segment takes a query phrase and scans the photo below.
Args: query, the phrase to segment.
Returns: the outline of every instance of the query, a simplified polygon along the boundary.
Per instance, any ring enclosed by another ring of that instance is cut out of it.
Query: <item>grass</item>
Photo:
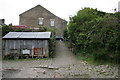
[[[80,55],[80,52],[75,52],[79,55],[76,55],[77,59],[80,60],[86,61],[90,64],[95,65],[103,65],[107,64],[112,66],[117,65],[119,64],[116,63],[111,61],[101,60],[94,60],[94,58],[90,55],[85,56],[87,55]],[[68,41],[64,41],[65,45],[69,48],[70,47],[70,43]]]
[[[96,65],[105,65],[105,64],[113,66],[115,65],[119,65],[113,62],[102,60],[95,61],[93,57],[90,57],[82,55],[76,55],[77,59],[85,61],[89,63],[89,64]]]

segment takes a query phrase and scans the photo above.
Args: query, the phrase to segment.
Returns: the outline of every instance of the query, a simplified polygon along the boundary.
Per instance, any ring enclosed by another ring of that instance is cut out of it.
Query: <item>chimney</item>
[[[5,19],[0,19],[0,25],[4,25],[5,23]]]

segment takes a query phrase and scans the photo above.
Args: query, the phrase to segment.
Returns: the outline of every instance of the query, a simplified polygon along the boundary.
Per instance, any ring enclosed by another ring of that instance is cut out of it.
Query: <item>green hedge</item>
[[[120,57],[117,56],[120,56],[120,22],[120,13],[111,14],[100,11],[99,11],[96,9],[89,8],[85,8],[79,11],[78,11],[76,15],[72,17],[70,17],[70,21],[68,25],[67,33],[67,35],[65,30],[65,33],[68,39],[71,44],[74,44],[75,47],[74,47],[76,51],[75,51],[77,54],[92,55],[95,60],[107,60],[111,59],[113,62],[113,60],[119,62],[120,58]],[[119,19],[119,23],[118,21]]]
[[[55,54],[55,46],[56,40],[55,39],[55,35],[52,35],[51,39],[49,41],[49,56],[50,58],[54,58]]]

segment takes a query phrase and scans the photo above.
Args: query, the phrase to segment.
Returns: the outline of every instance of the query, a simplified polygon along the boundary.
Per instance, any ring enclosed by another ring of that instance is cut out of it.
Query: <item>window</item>
[[[43,19],[45,18],[40,17],[39,20],[39,25],[43,25]]]
[[[50,19],[50,25],[51,27],[55,26],[55,20],[54,19]]]

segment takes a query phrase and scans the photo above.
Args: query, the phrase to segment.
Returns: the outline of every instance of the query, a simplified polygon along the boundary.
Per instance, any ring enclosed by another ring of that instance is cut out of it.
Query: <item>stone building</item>
[[[67,25],[67,21],[66,21],[55,15],[40,5],[38,5],[30,9],[19,15],[20,18],[19,25],[26,25],[31,28],[34,29],[39,29],[40,26],[49,27],[54,28],[54,26],[57,30],[57,34],[56,35],[62,36],[64,27]]]

